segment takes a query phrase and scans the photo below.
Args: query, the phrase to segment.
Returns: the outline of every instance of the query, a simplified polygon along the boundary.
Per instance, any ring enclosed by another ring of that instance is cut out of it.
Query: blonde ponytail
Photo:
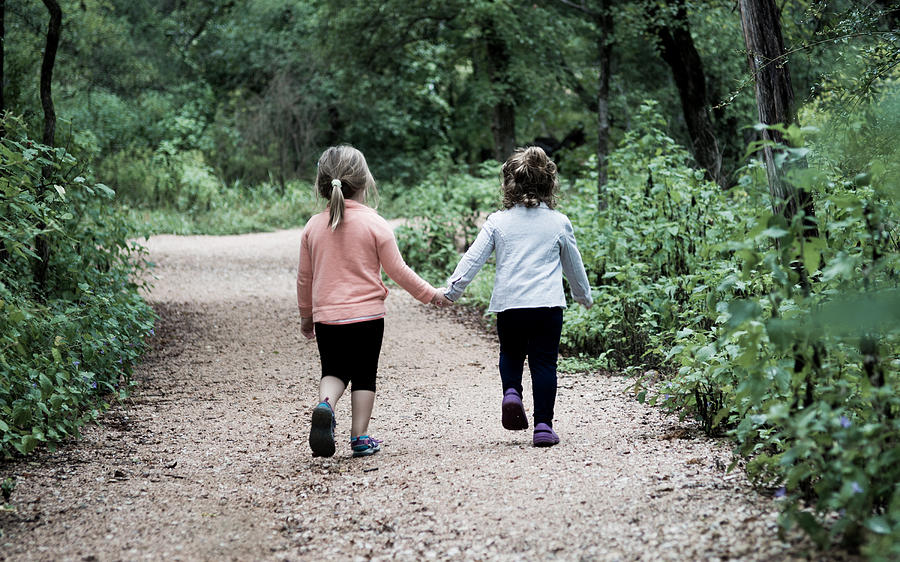
[[[339,226],[344,214],[345,206],[341,180],[337,179],[333,179],[331,182],[332,189],[331,193],[329,209],[329,221],[331,226],[331,230],[334,231]]]
[[[346,144],[326,149],[321,156],[317,165],[316,192],[319,197],[328,201],[329,207],[329,221],[332,232],[336,230],[345,218],[345,199],[352,199],[358,201],[367,201],[370,195],[378,196],[374,180],[369,170],[364,156],[360,151]]]

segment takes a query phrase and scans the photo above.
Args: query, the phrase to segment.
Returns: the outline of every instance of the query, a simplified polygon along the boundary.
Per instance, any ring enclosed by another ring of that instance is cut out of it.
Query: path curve
[[[731,457],[725,444],[703,438],[695,429],[625,396],[625,379],[594,374],[561,375],[555,426],[563,443],[547,450],[530,447],[530,432],[507,432],[500,427],[496,339],[446,313],[428,309],[395,288],[390,295],[372,433],[385,440],[383,454],[356,460],[348,455],[349,399],[338,404],[339,453],[331,459],[312,459],[306,441],[319,372],[316,345],[301,338],[293,286],[300,233],[295,231],[222,237],[153,236],[148,243],[157,278],[149,299],[161,316],[151,352],[135,373],[139,386],[134,396],[105,415],[100,425],[86,428],[82,440],[4,468],[17,474],[16,511],[3,513],[0,557],[12,560],[422,560],[780,560],[803,557],[803,542],[788,544],[777,539],[775,502],[751,491],[742,473],[724,474]],[[530,389],[526,383],[526,406],[531,412]]]

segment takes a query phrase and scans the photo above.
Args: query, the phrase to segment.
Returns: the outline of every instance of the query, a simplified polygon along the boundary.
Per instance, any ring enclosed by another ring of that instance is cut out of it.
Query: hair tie
[[[342,187],[342,183],[340,179],[331,179],[331,184],[332,188],[340,188]]]

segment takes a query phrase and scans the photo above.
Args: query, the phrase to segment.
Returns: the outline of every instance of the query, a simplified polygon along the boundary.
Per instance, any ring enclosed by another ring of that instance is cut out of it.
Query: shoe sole
[[[536,447],[548,447],[553,446],[559,443],[559,438],[555,436],[551,433],[542,431],[534,434],[533,439],[533,445]]]
[[[550,447],[558,444],[560,442],[551,438],[535,438],[532,444],[536,447]]]
[[[331,410],[324,406],[317,406],[313,411],[312,415],[311,426],[309,441],[313,456],[324,457],[330,457],[334,455],[335,451],[335,444],[332,426],[333,418],[333,414]]]
[[[353,451],[352,456],[357,457],[370,456],[380,452],[381,448],[380,446],[377,448],[373,448],[367,449],[363,451]]]
[[[528,423],[525,411],[521,401],[504,400],[502,407],[502,424],[505,429],[510,430],[524,430],[528,428]]]

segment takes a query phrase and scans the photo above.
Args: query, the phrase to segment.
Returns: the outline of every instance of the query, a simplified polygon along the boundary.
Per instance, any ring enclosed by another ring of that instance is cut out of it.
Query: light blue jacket
[[[589,283],[576,242],[572,225],[566,216],[542,203],[539,207],[530,208],[520,205],[490,214],[476,239],[460,261],[449,280],[445,296],[452,301],[456,301],[493,252],[496,251],[496,272],[489,312],[497,312],[517,308],[566,307],[562,277],[563,271],[570,284],[574,300],[586,306],[593,304]]]

